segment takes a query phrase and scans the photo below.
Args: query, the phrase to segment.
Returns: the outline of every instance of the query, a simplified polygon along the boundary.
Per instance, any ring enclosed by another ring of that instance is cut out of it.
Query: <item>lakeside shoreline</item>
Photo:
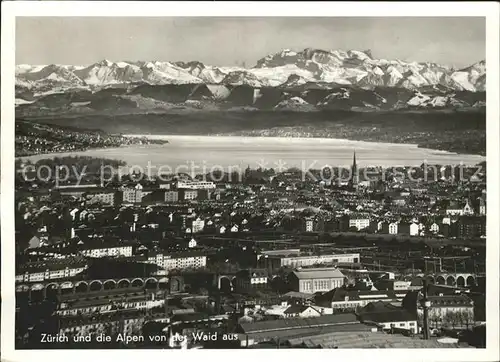
[[[285,137],[273,136],[251,135],[232,135],[222,134],[200,135],[172,135],[174,134],[162,135],[134,134],[125,134],[124,137],[143,137],[154,140],[168,139],[170,142],[176,139],[185,140],[192,140],[198,138],[200,141],[210,139],[217,140],[218,142],[237,138],[247,141],[253,141],[257,139],[271,143],[275,141],[286,143],[287,142],[307,143],[313,141],[321,143],[330,143],[330,142],[350,144],[356,143],[363,144],[376,144],[382,146],[384,145],[393,147],[395,146],[399,146],[403,148],[412,147],[445,155],[454,155],[458,156],[462,155],[482,157],[486,159],[485,155],[474,153],[467,153],[455,152],[432,148],[424,147],[417,143],[391,142],[384,142],[373,140],[362,140],[343,138],[333,138],[317,137],[313,136],[309,137],[297,136],[289,136]]]
[[[82,153],[91,151],[110,150],[115,150],[132,147],[151,146],[157,146],[163,144],[169,144],[168,140],[164,140],[166,141],[162,143],[154,142],[153,143],[138,145],[140,144],[122,144],[118,146],[100,147],[90,147],[85,149],[68,151],[59,152],[35,153],[33,154],[20,156],[16,155],[14,157],[16,160],[24,158],[32,157],[37,156],[41,156],[45,155],[48,156],[56,154]],[[122,136],[125,137],[127,136]]]
[[[419,166],[423,163],[438,165],[476,165],[486,160],[484,156],[467,154],[463,155],[446,151],[421,148],[414,144],[374,142],[328,138],[271,137],[172,135],[139,135],[151,140],[167,140],[170,142],[162,144],[124,145],[117,147],[93,148],[81,151],[58,152],[16,157],[16,160],[28,160],[36,162],[42,159],[52,159],[57,157],[76,156],[101,157],[123,161],[128,165],[144,165],[148,164],[176,166],[190,164],[208,167],[215,164],[225,167],[230,164],[239,166],[258,165],[261,159],[271,168],[279,160],[284,161],[288,167],[299,167],[303,163],[319,163],[327,165],[349,165],[352,161],[352,153],[356,150],[361,167],[401,167],[405,166],[412,167]],[[138,135],[123,135],[129,137]]]

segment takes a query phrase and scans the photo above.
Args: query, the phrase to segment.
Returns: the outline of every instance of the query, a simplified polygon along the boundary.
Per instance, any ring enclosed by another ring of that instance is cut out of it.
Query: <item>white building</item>
[[[76,209],[72,209],[70,212],[70,216],[71,215],[73,221],[77,220],[76,219],[76,214],[77,214],[79,210],[78,208],[74,208]]]
[[[186,200],[193,200],[197,199],[198,195],[198,191],[196,190],[184,190],[183,195],[183,199]]]
[[[334,311],[350,309],[354,309],[365,306],[373,302],[385,302],[390,303],[402,300],[408,291],[402,289],[394,291],[363,291],[353,290],[345,291],[341,289],[336,290],[332,290],[326,293],[326,295],[331,296],[332,299],[323,303],[328,303],[329,305]]]
[[[265,287],[268,282],[268,275],[266,270],[256,269],[249,270],[242,270],[236,273],[235,285],[238,290],[243,290],[247,291],[254,288],[258,288]]]
[[[124,308],[120,310],[139,310],[150,309],[163,306],[165,303],[165,299],[148,298],[147,296],[141,295],[134,297],[129,297],[125,300],[112,300],[112,302],[104,304],[100,303],[93,305],[89,305],[88,301],[78,301],[74,304],[61,303],[60,309],[56,311],[56,315],[67,316],[75,316],[79,314],[84,315],[90,315],[96,313],[105,313],[112,312],[115,307]]]
[[[134,188],[126,188],[122,190],[122,199],[123,203],[140,203],[142,200],[142,185],[138,185]]]
[[[390,223],[388,227],[389,233],[389,234],[396,235],[398,234],[398,223],[396,222],[392,222],[394,223]]]
[[[85,220],[87,216],[90,213],[86,210],[84,210],[80,213],[79,220],[81,221]]]
[[[303,267],[308,267],[316,265],[327,265],[343,263],[344,264],[352,264],[359,263],[360,259],[359,253],[353,253],[351,254],[307,255],[270,255],[272,254],[264,255],[259,258],[259,263],[262,268],[278,269],[285,266],[294,268]]]
[[[283,311],[283,316],[286,318],[304,318],[317,317],[321,316],[324,312],[324,308],[320,308],[309,305],[290,305],[287,309]]]
[[[179,201],[179,192],[177,191],[167,191],[165,192],[165,196],[164,198],[165,202],[175,202]]]
[[[411,285],[411,282],[409,281],[394,281],[393,286],[393,288],[395,291],[400,290],[409,290]]]
[[[161,253],[148,257],[147,263],[155,264],[167,270],[177,269],[196,268],[201,268],[206,266],[206,256],[199,253],[194,252],[190,252],[167,255]]]
[[[474,211],[472,207],[469,203],[469,200],[467,200],[465,206],[462,207],[462,206],[457,203],[453,202],[450,205],[446,210],[446,214],[452,216],[453,216],[473,215]]]
[[[197,233],[203,231],[205,225],[205,221],[200,219],[201,218],[198,218],[192,222],[192,231],[193,233]]]
[[[110,257],[116,257],[120,256],[125,257],[132,257],[132,245],[115,245],[113,246],[105,246],[85,247],[80,250],[81,254],[87,257],[97,258]]]
[[[87,269],[88,265],[84,259],[72,258],[70,259],[63,259],[48,263],[42,262],[30,263],[27,265],[23,266],[15,278],[16,283],[21,282],[39,282],[65,278],[69,278],[73,277]]]
[[[312,293],[328,291],[343,286],[345,277],[340,270],[333,268],[312,268],[308,269],[305,269],[294,271],[289,277],[291,289],[303,293],[307,293],[312,294]]]
[[[216,185],[212,182],[206,181],[191,181],[179,180],[177,183],[177,188],[182,189],[195,189],[193,190],[200,189],[215,189]]]
[[[97,202],[110,205],[115,205],[115,192],[113,191],[107,191],[103,190],[101,191],[96,191],[89,193],[86,194],[86,200],[90,203],[97,203]]]
[[[309,218],[307,218],[305,224],[305,231],[308,232],[313,232],[314,224],[314,223],[313,219]]]
[[[418,332],[418,327],[416,319],[414,320],[409,320],[385,321],[381,321],[377,323],[383,330],[389,330],[392,328],[410,330],[415,334],[419,333]]]
[[[418,236],[419,234],[419,225],[415,223],[411,223],[410,226],[410,236]]]
[[[431,232],[436,234],[439,233],[439,229],[440,229],[438,224],[437,223],[433,223],[430,227],[430,230]]]
[[[349,221],[349,227],[356,227],[357,231],[362,230],[368,228],[370,225],[370,219],[368,218],[363,218],[365,217],[361,218],[351,218]]]
[[[469,203],[469,199],[468,201],[467,199],[466,204],[463,209],[463,215],[472,215],[474,214],[474,210],[472,206]]]

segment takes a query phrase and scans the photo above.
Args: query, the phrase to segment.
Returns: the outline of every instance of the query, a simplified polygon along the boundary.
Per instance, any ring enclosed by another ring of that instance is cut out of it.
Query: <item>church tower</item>
[[[351,167],[351,186],[356,189],[357,189],[359,181],[359,177],[357,165],[356,160],[356,154],[354,150],[352,169]]]

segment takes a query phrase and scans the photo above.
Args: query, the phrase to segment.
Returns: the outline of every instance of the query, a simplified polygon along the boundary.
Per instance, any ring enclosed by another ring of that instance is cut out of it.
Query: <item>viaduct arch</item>
[[[21,283],[16,286],[16,294],[24,294],[28,296],[29,300],[42,300],[53,295],[64,295],[94,292],[106,290],[123,289],[134,287],[136,288],[141,287],[152,290],[164,290],[168,288],[170,283],[168,277],[136,277],[134,278],[82,280],[78,281],[56,281],[28,283]],[[178,286],[183,283],[177,282]],[[179,287],[178,289],[183,289]]]

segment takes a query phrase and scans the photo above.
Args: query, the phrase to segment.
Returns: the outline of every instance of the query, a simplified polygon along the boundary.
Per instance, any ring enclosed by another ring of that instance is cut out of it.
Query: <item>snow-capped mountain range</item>
[[[16,70],[16,108],[18,115],[24,116],[72,113],[162,112],[173,109],[202,110],[280,110],[306,112],[318,110],[348,110],[363,111],[419,109],[457,109],[476,110],[485,106],[486,64],[482,61],[460,70],[432,63],[405,62],[398,60],[374,59],[370,51],[329,51],[306,49],[299,52],[287,50],[261,58],[253,68],[223,67],[211,66],[195,61],[190,62],[128,61],[113,62],[105,60],[87,66],[79,65],[17,65]]]
[[[374,59],[370,51],[351,51],[305,49],[299,52],[287,49],[260,59],[254,68],[222,67],[206,65],[200,62],[124,61],[115,62],[104,60],[88,66],[74,65],[28,65],[24,64],[16,66],[16,86],[31,90],[35,93],[56,92],[74,88],[92,89],[98,87],[144,83],[156,85],[204,83],[208,84],[247,85],[254,87],[292,87],[316,84],[321,87],[328,85],[345,85],[369,89],[376,86],[405,88],[415,90],[425,86],[441,85],[453,90],[477,92],[485,90],[486,67],[484,60],[458,71],[448,66],[431,63],[404,62],[399,60]]]

